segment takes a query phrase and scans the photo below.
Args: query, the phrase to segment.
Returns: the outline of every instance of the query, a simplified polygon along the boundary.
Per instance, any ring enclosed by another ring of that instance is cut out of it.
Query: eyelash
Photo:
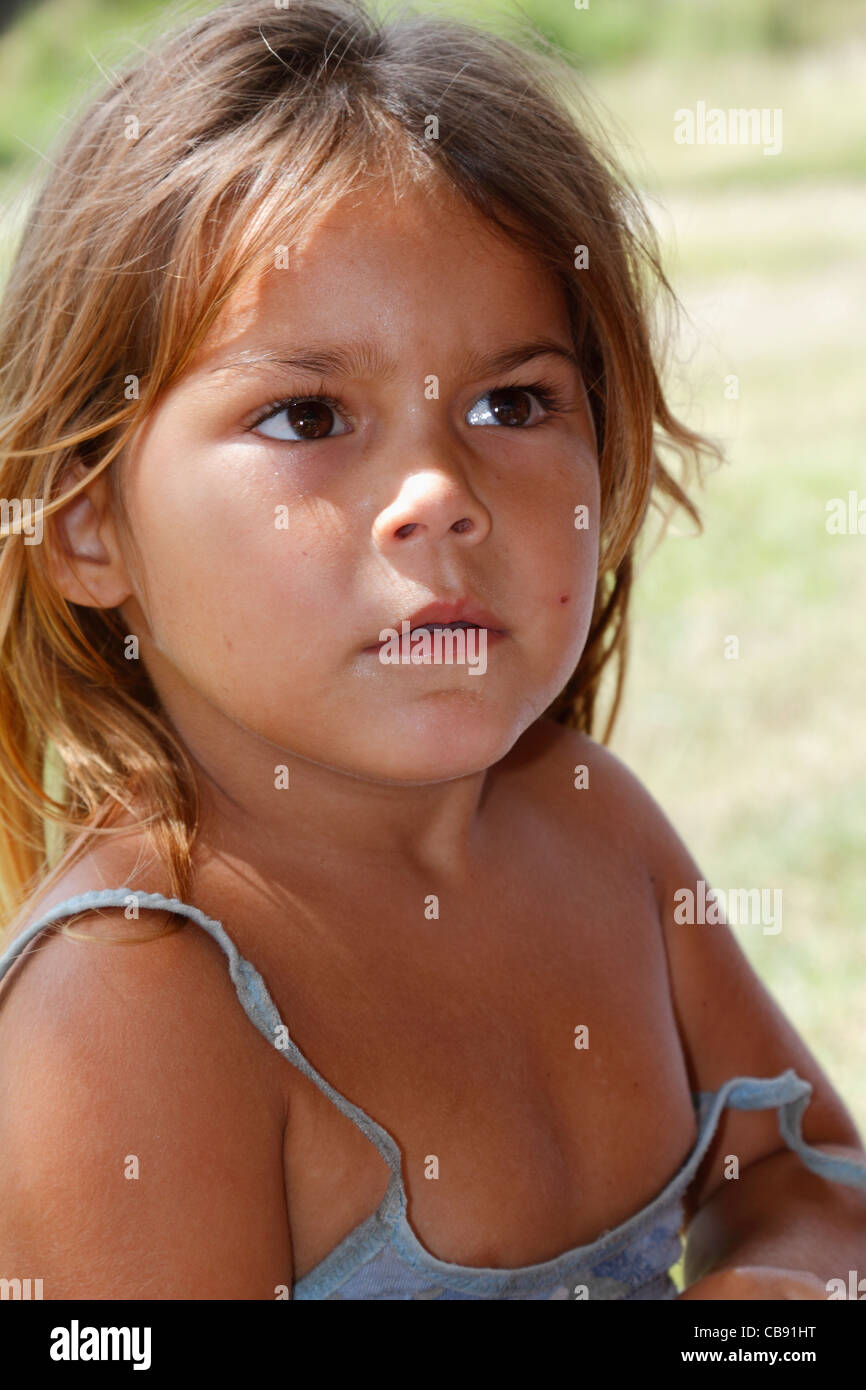
[[[496,391],[518,391],[534,395],[546,413],[546,419],[556,418],[568,413],[571,409],[568,396],[550,381],[536,381],[529,383],[511,383],[490,389],[479,397],[478,402]],[[289,407],[309,401],[323,403],[336,413],[342,415],[351,425],[352,419],[335,398],[320,394],[307,394],[282,398],[270,402],[246,428],[249,432]],[[280,443],[324,442],[320,440],[285,440]],[[546,421],[538,421],[533,429]]]

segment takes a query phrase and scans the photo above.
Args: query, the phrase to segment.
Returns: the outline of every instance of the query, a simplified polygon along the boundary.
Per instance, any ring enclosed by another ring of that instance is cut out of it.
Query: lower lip
[[[444,634],[448,632],[455,632],[464,631],[468,633],[473,631],[479,633],[486,633],[486,642],[487,648],[498,643],[509,635],[507,630],[487,629],[452,629],[444,628],[440,630]],[[378,654],[386,644],[382,642],[373,646],[369,646],[362,649],[364,653]],[[427,631],[431,637],[435,637],[435,631],[428,629],[416,629],[415,632],[422,631]],[[415,636],[414,632],[409,636]],[[420,665],[425,663],[415,663]]]

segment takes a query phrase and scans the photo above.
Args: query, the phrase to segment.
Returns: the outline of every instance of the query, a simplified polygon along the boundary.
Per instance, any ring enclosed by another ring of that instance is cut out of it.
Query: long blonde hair
[[[600,679],[610,661],[617,680],[604,738],[609,738],[622,690],[633,547],[651,501],[684,508],[699,526],[695,505],[658,457],[661,443],[692,464],[716,447],[672,417],[663,397],[649,319],[658,290],[670,297],[650,219],[601,137],[569,61],[527,33],[513,39],[437,15],[406,12],[375,19],[361,0],[231,0],[180,25],[92,99],[51,158],[52,168],[27,214],[0,303],[0,495],[12,508],[42,505],[44,544],[28,544],[19,525],[5,526],[0,551],[0,922],[7,924],[57,863],[47,831],[61,847],[106,830],[111,812],[140,796],[176,896],[186,897],[199,810],[193,767],[162,712],[143,663],[126,659],[120,614],[67,602],[52,579],[56,510],[115,460],[161,394],[183,371],[227,300],[248,276],[260,273],[353,187],[388,173],[397,189],[408,181],[443,175],[472,207],[543,261],[563,286],[596,427],[601,478],[601,552],[592,626],[580,663],[548,714],[591,734]],[[109,484],[120,524],[123,519],[122,470],[112,469]],[[75,461],[89,468],[74,488],[60,493]]]

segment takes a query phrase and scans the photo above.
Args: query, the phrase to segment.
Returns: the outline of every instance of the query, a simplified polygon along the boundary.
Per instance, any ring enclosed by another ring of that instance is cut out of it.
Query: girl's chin
[[[505,756],[535,716],[498,718],[496,712],[482,707],[445,709],[443,701],[436,710],[414,711],[405,723],[397,719],[383,731],[371,732],[362,753],[362,760],[370,774],[399,782],[432,782],[470,775],[486,770]]]

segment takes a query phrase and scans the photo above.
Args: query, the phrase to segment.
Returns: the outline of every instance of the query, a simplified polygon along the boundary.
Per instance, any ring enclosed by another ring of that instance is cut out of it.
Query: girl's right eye
[[[284,442],[296,442],[311,441],[349,432],[348,428],[330,432],[331,419],[337,415],[338,403],[331,398],[323,396],[295,397],[272,402],[247,429],[257,431],[266,437]],[[281,427],[274,433],[263,430],[262,426],[276,421],[281,414],[287,417],[287,429],[295,433],[283,433]]]

